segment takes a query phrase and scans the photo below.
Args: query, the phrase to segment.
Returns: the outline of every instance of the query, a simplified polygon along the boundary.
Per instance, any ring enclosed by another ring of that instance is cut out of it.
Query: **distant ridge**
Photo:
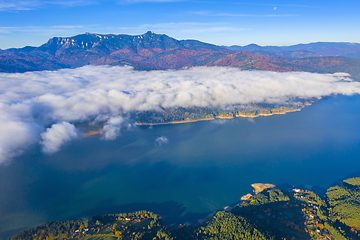
[[[20,72],[46,70],[55,70],[65,68],[74,68],[89,65],[107,65],[118,66],[129,65],[138,70],[180,69],[185,67],[202,66],[229,66],[247,70],[294,71],[328,72],[344,71],[352,74],[354,79],[360,80],[360,60],[347,57],[328,56],[319,58],[319,52],[351,54],[355,55],[360,53],[360,44],[340,43],[324,43],[302,44],[286,47],[274,47],[270,46],[264,47],[254,44],[243,47],[237,46],[223,47],[195,40],[178,40],[163,34],[157,34],[149,31],[140,35],[86,33],[70,37],[55,37],[38,47],[13,48],[0,51],[0,72]]]
[[[328,56],[342,56],[351,57],[355,58],[360,59],[360,43],[340,42],[313,42],[315,43],[304,44],[300,44],[288,46],[260,46],[256,44],[251,44],[244,46],[232,45],[234,46],[222,46],[225,48],[230,50],[241,51],[247,51],[264,56],[271,56],[271,55],[279,57],[281,56],[289,58],[313,57]]]

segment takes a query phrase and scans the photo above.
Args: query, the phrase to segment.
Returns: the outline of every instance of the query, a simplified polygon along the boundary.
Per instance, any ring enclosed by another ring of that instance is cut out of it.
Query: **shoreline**
[[[236,117],[242,117],[246,118],[246,117],[250,118],[254,118],[264,116],[281,115],[283,115],[287,113],[296,112],[297,112],[301,111],[304,107],[301,108],[292,110],[288,110],[280,112],[269,113],[269,114],[264,113],[260,113],[256,115],[251,116],[243,114],[237,114]]]
[[[82,134],[81,137],[89,137],[96,136],[101,134],[102,130],[92,130],[94,131],[89,131]]]
[[[251,116],[243,114],[240,115],[238,114],[234,116],[228,117],[224,117],[218,116],[210,118],[204,118],[191,120],[177,121],[168,122],[156,123],[145,123],[135,122],[136,125],[141,126],[163,125],[170,124],[175,124],[190,123],[195,122],[212,120],[219,119],[233,119],[237,117],[250,118],[254,118],[264,116],[264,117],[268,116],[277,115],[283,115],[287,113],[296,112],[297,112],[301,111],[304,107],[297,109],[271,113],[270,114],[260,113],[256,115]]]
[[[227,117],[217,116],[209,118],[201,118],[192,120],[176,121],[169,122],[153,123],[145,123],[135,122],[135,125],[140,126],[146,126],[163,125],[176,124],[191,123],[203,121],[207,121],[219,119],[229,120],[230,119],[241,118],[239,117],[246,118],[250,118],[265,117],[275,115],[283,115],[287,113],[296,112],[302,111],[301,110],[305,107],[301,107],[301,108],[279,112],[275,112],[267,114],[264,113],[260,113],[256,115],[236,114],[235,116],[231,116]],[[82,137],[89,137],[96,136],[101,134],[102,130],[95,130],[87,132],[86,132],[82,134]]]
[[[176,121],[160,123],[143,123],[135,122],[136,125],[141,126],[143,125],[144,126],[160,125],[175,124],[189,123],[203,121],[214,120],[217,118],[203,118],[199,119],[189,120],[180,121]]]
[[[219,116],[214,117],[217,119],[233,119],[236,117],[232,116],[226,117]]]
[[[277,187],[273,184],[265,183],[266,184],[262,183],[254,183],[250,185],[255,189],[252,191],[256,194],[260,193],[265,190],[268,189]]]

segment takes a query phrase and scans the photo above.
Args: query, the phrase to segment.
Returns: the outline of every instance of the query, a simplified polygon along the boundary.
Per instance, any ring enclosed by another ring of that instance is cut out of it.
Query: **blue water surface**
[[[42,155],[39,146],[34,146],[12,161],[9,165],[0,167],[0,239],[5,239],[25,229],[47,221],[72,219],[86,217],[97,214],[124,212],[139,210],[150,210],[161,215],[167,225],[175,225],[187,222],[195,224],[212,212],[237,202],[241,196],[252,191],[250,184],[259,182],[270,183],[281,186],[299,186],[323,194],[325,189],[346,178],[360,175],[360,96],[337,96],[319,101],[299,112],[250,119],[242,118],[160,126],[140,126],[121,130],[121,136],[113,141],[104,141],[98,136],[78,139],[69,143],[58,152],[52,155]],[[156,139],[160,137],[168,138],[161,145]]]

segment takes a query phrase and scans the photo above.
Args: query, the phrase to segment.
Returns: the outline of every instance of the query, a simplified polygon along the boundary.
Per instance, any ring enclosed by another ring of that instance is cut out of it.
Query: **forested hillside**
[[[228,208],[224,211],[219,211],[199,226],[181,225],[176,228],[170,228],[165,225],[160,216],[148,211],[141,211],[130,213],[111,214],[96,216],[84,219],[45,223],[35,228],[24,231],[11,238],[12,240],[45,239],[49,240],[56,239],[115,239],[138,239],[151,240],[160,239],[173,240],[177,239],[185,240],[189,239],[210,240],[244,239],[246,240],[271,239],[275,240],[280,239],[333,239],[337,240],[348,239],[352,240],[360,239],[360,177],[345,180],[337,186],[329,188],[324,199],[309,191],[298,189],[281,190],[277,189],[266,189],[259,193],[254,195],[234,206]]]

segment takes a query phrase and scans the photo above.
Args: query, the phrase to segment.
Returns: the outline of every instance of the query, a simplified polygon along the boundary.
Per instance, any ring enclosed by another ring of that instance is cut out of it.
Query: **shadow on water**
[[[357,177],[360,177],[360,171],[355,171],[357,172],[354,172],[350,174],[348,174],[345,178],[341,179],[338,180],[333,182],[330,187],[332,187],[338,185],[344,181],[346,179]]]
[[[109,200],[101,202],[95,207],[91,210],[87,211],[77,214],[65,219],[58,219],[61,221],[72,220],[86,218],[97,215],[109,214],[126,213],[134,212],[143,210],[150,211],[162,217],[163,224],[171,228],[177,228],[181,224],[199,225],[205,220],[209,218],[214,213],[196,213],[186,212],[186,207],[178,202],[172,201],[168,201],[161,203],[135,203],[120,205],[114,205],[112,200]],[[30,227],[25,227],[8,231],[0,232],[0,240],[4,240],[9,238],[24,230],[28,229]]]
[[[202,221],[208,217],[212,213],[196,213],[186,212],[186,207],[178,202],[172,201],[168,201],[161,203],[134,203],[117,206],[112,204],[111,200],[102,202],[93,210],[87,211],[73,216],[68,219],[77,219],[90,217],[96,215],[110,214],[123,213],[127,213],[144,210],[149,211],[161,216],[164,224],[170,227],[176,227],[180,224],[189,224],[194,225],[201,224]]]
[[[8,231],[0,232],[0,240],[5,240],[25,230],[29,228],[25,227],[22,227],[24,228],[13,229]]]
[[[315,186],[310,186],[310,187],[306,185],[303,184],[295,186],[297,187],[297,188],[311,191],[318,195],[320,197],[324,197],[325,193],[326,193],[327,189],[319,186],[313,185]]]

